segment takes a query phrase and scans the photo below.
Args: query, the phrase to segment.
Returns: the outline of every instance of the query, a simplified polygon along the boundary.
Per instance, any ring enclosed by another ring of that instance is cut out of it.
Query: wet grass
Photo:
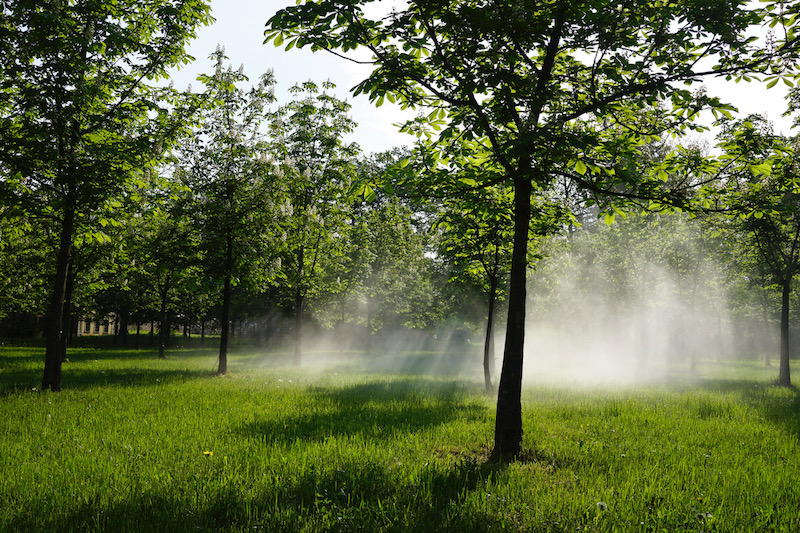
[[[247,350],[231,355],[229,377],[214,377],[216,354],[212,349],[174,349],[164,362],[151,351],[117,350],[95,347],[75,348],[64,368],[64,391],[56,394],[30,391],[40,380],[42,347],[0,348],[0,531],[797,531],[800,527],[800,398],[796,390],[771,387],[776,371],[747,363],[704,363],[696,376],[643,387],[576,389],[547,384],[526,389],[523,401],[525,433],[523,457],[511,464],[486,463],[493,433],[494,401],[482,394],[480,382],[455,377],[433,378],[417,373],[363,373],[345,365],[321,371],[283,366],[287,354],[272,354],[264,366],[261,355]]]

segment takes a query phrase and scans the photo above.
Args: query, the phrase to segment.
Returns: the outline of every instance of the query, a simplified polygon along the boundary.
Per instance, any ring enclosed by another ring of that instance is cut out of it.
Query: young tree
[[[56,1],[10,0],[3,2],[0,23],[0,170],[3,200],[23,205],[27,210],[49,217],[58,225],[57,264],[48,312],[47,344],[42,389],[61,390],[60,343],[64,303],[74,237],[85,216],[113,199],[135,174],[157,157],[173,116],[160,95],[168,91],[150,88],[146,83],[166,74],[167,70],[188,60],[184,48],[198,26],[210,22],[209,7],[203,0],[155,0],[146,4],[129,0],[110,2],[82,0],[67,3]]]
[[[241,86],[248,81],[241,67],[237,70],[223,64],[227,59],[221,47],[211,56],[215,61],[215,73],[198,78],[206,85],[207,106],[201,110],[200,127],[182,146],[183,162],[179,174],[196,195],[195,214],[198,218],[207,272],[221,283],[221,333],[217,374],[227,374],[227,355],[230,335],[232,291],[240,276],[260,272],[260,268],[252,268],[253,262],[261,257],[259,237],[270,223],[270,211],[266,208],[272,180],[272,165],[267,154],[267,144],[262,127],[270,116],[267,106],[274,101],[274,78],[271,71],[262,74],[257,84],[247,89]]]
[[[294,365],[300,365],[302,357],[303,317],[306,299],[309,295],[320,290],[320,272],[323,268],[323,262],[333,260],[327,255],[336,250],[331,240],[343,231],[344,218],[351,204],[348,199],[358,146],[344,142],[343,136],[352,131],[354,124],[347,115],[350,105],[326,93],[335,86],[329,82],[318,85],[309,81],[291,88],[291,92],[296,99],[278,110],[273,123],[274,151],[282,179],[284,197],[280,207],[282,220],[279,224],[284,234],[282,286],[292,293],[295,317],[295,343]]]
[[[498,394],[494,458],[517,455],[522,441],[521,389],[525,316],[527,252],[531,194],[534,189],[551,190],[556,175],[567,176],[582,187],[618,197],[639,197],[658,205],[685,201],[681,191],[667,191],[657,172],[650,175],[630,169],[642,142],[668,128],[676,128],[708,106],[726,113],[730,107],[702,92],[691,93],[684,85],[712,76],[745,77],[753,73],[780,73],[783,58],[797,54],[798,42],[793,30],[798,6],[775,0],[758,5],[733,1],[708,4],[693,0],[644,2],[600,2],[501,0],[491,2],[414,0],[384,16],[370,17],[364,9],[372,0],[322,0],[285,8],[268,20],[267,41],[292,45],[347,52],[360,46],[371,51],[375,68],[370,76],[355,88],[355,93],[368,93],[379,105],[386,98],[433,109],[431,120],[444,120],[437,138],[464,137],[482,146],[514,192],[514,232],[505,355]],[[765,21],[784,26],[785,34],[764,48],[751,35],[752,27]],[[614,135],[607,135],[608,127],[618,125]],[[644,114],[655,106],[658,112]]]
[[[781,292],[779,386],[791,386],[789,320],[792,283],[800,267],[800,190],[798,183],[800,164],[796,159],[797,139],[789,139],[773,134],[771,125],[762,117],[751,116],[746,119],[727,124],[723,131],[721,145],[726,151],[722,157],[727,166],[726,179],[723,191],[729,208],[734,216],[729,220],[742,234],[747,247],[756,252],[763,268]]]

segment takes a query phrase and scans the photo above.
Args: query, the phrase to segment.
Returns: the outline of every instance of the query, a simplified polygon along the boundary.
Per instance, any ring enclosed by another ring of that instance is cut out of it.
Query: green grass
[[[486,463],[493,436],[494,400],[482,395],[480,382],[457,377],[434,378],[416,373],[363,373],[344,365],[321,371],[284,367],[291,354],[274,354],[266,359],[246,350],[231,357],[229,377],[213,377],[216,356],[212,350],[173,350],[166,361],[157,360],[153,351],[114,350],[89,347],[73,349],[65,366],[63,393],[33,393],[41,374],[42,347],[0,348],[0,531],[752,531],[800,531],[800,398],[796,391],[770,387],[777,371],[746,363],[702,364],[697,378],[644,387],[576,389],[542,385],[526,389],[523,401],[525,433],[523,458],[507,465]]]

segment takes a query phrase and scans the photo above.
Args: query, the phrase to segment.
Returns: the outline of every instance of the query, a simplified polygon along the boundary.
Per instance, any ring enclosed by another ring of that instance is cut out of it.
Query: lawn
[[[75,348],[64,368],[64,392],[34,392],[41,374],[42,347],[2,347],[0,359],[0,531],[794,531],[800,530],[800,398],[797,391],[770,386],[777,372],[754,363],[701,363],[696,376],[677,374],[668,383],[643,386],[576,388],[549,383],[527,387],[523,400],[525,436],[523,457],[509,464],[486,463],[493,437],[494,400],[482,394],[480,376],[431,377],[422,372],[368,370],[361,354],[347,354],[344,363],[323,368],[291,368],[288,353],[264,354],[241,348],[230,357],[230,376],[214,377],[216,354],[210,349],[172,349],[167,360],[158,360],[152,351]],[[398,354],[418,360],[425,354]]]

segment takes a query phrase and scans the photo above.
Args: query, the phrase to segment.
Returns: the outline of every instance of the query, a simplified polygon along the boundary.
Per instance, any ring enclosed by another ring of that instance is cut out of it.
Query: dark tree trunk
[[[231,288],[233,268],[233,237],[229,231],[226,238],[225,276],[223,290],[221,335],[219,349],[219,361],[217,375],[223,375],[227,374],[227,356],[229,343],[229,339],[232,335],[230,319],[231,295]]]
[[[42,390],[61,391],[62,358],[61,333],[63,322],[64,305],[67,288],[72,248],[72,235],[74,227],[74,208],[68,203],[64,210],[56,268],[55,284],[50,299],[48,318],[49,318],[43,377],[41,385]]]
[[[129,336],[128,332],[129,324],[129,311],[126,309],[121,309],[117,318],[117,322],[118,334],[120,341],[120,345],[127,348],[128,344]]]
[[[526,280],[528,236],[531,213],[530,205],[532,188],[530,180],[523,177],[515,177],[514,219],[515,223],[512,262],[510,280],[508,320],[504,351],[504,357],[498,391],[494,448],[491,455],[494,460],[513,457],[519,454],[523,435],[521,401],[524,338],[525,330]]]
[[[304,296],[301,288],[298,287],[295,294],[295,339],[296,343],[295,345],[294,360],[293,362],[295,366],[300,366],[302,361],[302,346],[303,324],[303,314]]]
[[[763,331],[765,332],[769,331],[769,324],[768,301],[766,292],[766,288],[762,292],[762,309]],[[764,351],[765,353],[765,366],[769,367],[772,366],[771,361],[771,352],[768,346]],[[763,350],[763,342],[759,342]]]
[[[11,346],[15,345],[16,339],[16,330],[17,314],[15,310],[12,310],[10,314],[11,315],[10,319],[9,342]]]
[[[154,335],[155,321],[151,320],[150,324],[149,341],[149,345],[151,348],[154,344]]]
[[[205,339],[206,319],[204,317],[201,321],[201,338],[200,342],[201,346],[203,346],[205,341]]]
[[[137,318],[136,325],[135,350],[136,348],[137,352],[140,348],[140,336],[141,322]]]
[[[302,361],[302,340],[303,318],[303,307],[304,299],[303,286],[304,264],[304,249],[302,245],[298,251],[297,262],[298,260],[298,274],[295,293],[295,348],[293,365],[300,366]]]
[[[792,277],[790,274],[784,281],[782,289],[781,321],[780,326],[780,344],[781,348],[778,385],[786,387],[791,387],[790,368],[789,322],[790,301]]]
[[[162,287],[160,296],[161,300],[159,317],[160,316],[159,338],[158,357],[161,359],[165,359],[165,347],[168,339],[169,331],[168,309],[167,307],[170,282],[170,276],[167,276]]]
[[[231,278],[230,274],[226,274],[223,290],[223,300],[221,322],[221,332],[219,350],[219,362],[217,374],[224,375],[227,373],[227,356],[230,331],[230,321],[231,287]]]
[[[495,265],[494,272],[491,273],[486,334],[484,345],[484,352],[483,363],[485,386],[486,392],[490,394],[494,392],[492,381],[494,354],[494,320],[496,295],[498,282],[497,267],[497,250],[495,253]]]

